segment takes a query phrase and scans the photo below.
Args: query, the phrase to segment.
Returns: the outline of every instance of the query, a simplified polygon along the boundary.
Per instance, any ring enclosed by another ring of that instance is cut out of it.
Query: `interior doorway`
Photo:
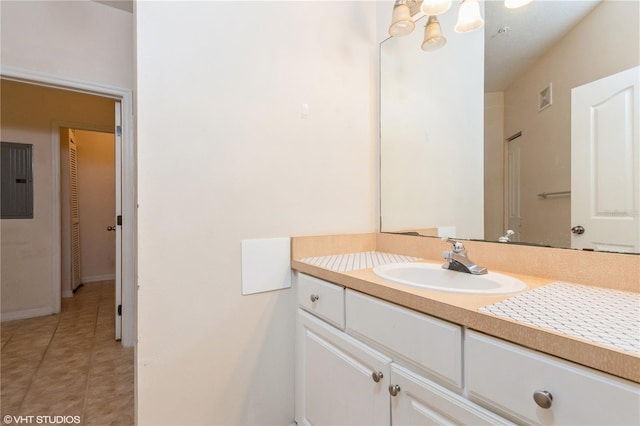
[[[120,270],[120,257],[121,251],[116,249],[116,192],[116,176],[119,172],[116,162],[116,135],[112,132],[100,132],[87,129],[61,127],[59,131],[60,137],[60,196],[61,238],[61,297],[72,297],[78,289],[86,284],[103,281],[116,281],[116,272]],[[117,339],[121,338],[121,326],[116,326],[115,333]],[[119,322],[117,309],[114,305],[114,314]]]
[[[121,250],[121,269],[115,273],[121,284],[119,309],[114,308],[114,313],[121,314],[122,346],[133,346],[136,340],[135,323],[136,302],[135,291],[136,242],[135,161],[135,146],[133,138],[132,92],[117,88],[93,85],[89,83],[64,80],[51,76],[38,75],[22,71],[2,70],[2,80],[25,84],[31,88],[40,87],[63,92],[74,98],[74,102],[59,104],[48,102],[37,96],[33,100],[18,96],[14,99],[30,112],[21,113],[17,119],[37,117],[43,111],[48,111],[55,105],[51,118],[40,120],[41,133],[33,132],[38,159],[37,165],[42,168],[38,174],[41,187],[38,192],[40,212],[33,221],[26,224],[15,222],[15,226],[21,225],[36,229],[34,236],[28,235],[38,246],[38,262],[43,264],[36,269],[20,267],[20,258],[14,268],[18,277],[21,271],[37,271],[32,273],[40,278],[29,282],[38,283],[39,300],[51,297],[49,306],[44,305],[36,310],[3,313],[3,320],[25,318],[59,312],[61,305],[61,272],[60,191],[59,132],[61,127],[114,133],[117,146],[121,153],[116,159],[121,165],[120,181],[115,184],[121,196],[116,197],[120,202],[119,220],[115,225],[117,229],[117,248]],[[109,101],[111,114],[115,111],[120,124],[114,125],[91,118],[92,109],[76,102],[78,97],[87,95]],[[24,127],[16,126],[14,139],[23,139]],[[37,135],[46,134],[45,126],[51,130],[49,139]],[[111,227],[117,218],[113,217],[110,222]],[[22,264],[30,259],[23,258]],[[25,235],[21,231],[15,235]],[[9,111],[14,109],[2,108]]]
[[[520,178],[521,168],[521,154],[522,132],[519,132],[506,139],[505,171],[506,183],[505,187],[506,193],[505,213],[506,219],[506,229],[514,231],[511,241],[522,241],[521,236],[521,227],[522,223],[521,210],[521,182]]]
[[[60,137],[60,196],[61,238],[61,297],[71,297],[80,287],[90,283],[104,281],[114,281],[116,289],[114,312],[116,326],[115,330],[115,339],[121,339],[121,288],[122,282],[120,278],[122,251],[119,246],[121,239],[118,235],[117,217],[121,214],[120,189],[120,162],[116,160],[121,154],[115,133],[94,131],[87,129],[61,127],[59,131]]]

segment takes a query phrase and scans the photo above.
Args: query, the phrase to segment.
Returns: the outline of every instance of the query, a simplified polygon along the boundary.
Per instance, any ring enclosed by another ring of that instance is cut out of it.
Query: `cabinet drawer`
[[[640,385],[506,342],[469,330],[465,340],[465,361],[466,381],[469,398],[482,404],[488,405],[521,422],[530,424],[621,425],[640,425]],[[542,408],[533,400],[535,391],[545,391],[551,394],[552,399],[550,408]]]
[[[321,318],[339,328],[344,330],[345,322],[344,288],[304,274],[299,273],[297,278],[298,288],[297,296],[299,306],[309,312]]]
[[[460,389],[462,385],[462,348],[461,327],[357,292],[346,290],[346,328],[348,333],[379,347],[391,354],[393,359],[414,365],[423,371],[428,377],[449,387]]]

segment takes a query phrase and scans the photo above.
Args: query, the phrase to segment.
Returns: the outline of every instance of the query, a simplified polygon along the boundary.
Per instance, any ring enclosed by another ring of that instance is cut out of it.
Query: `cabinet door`
[[[298,329],[296,377],[296,420],[299,425],[388,425],[390,420],[390,412],[388,386],[390,359],[301,310],[298,310]],[[373,373],[378,375],[374,381]]]
[[[392,364],[390,382],[392,386],[397,386],[391,403],[392,409],[392,425],[449,425],[453,424],[460,425],[512,425],[512,423],[472,403],[460,396],[396,364]]]

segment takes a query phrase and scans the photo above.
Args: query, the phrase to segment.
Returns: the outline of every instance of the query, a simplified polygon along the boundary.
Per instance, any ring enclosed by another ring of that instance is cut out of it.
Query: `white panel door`
[[[296,420],[299,425],[365,425],[369,426],[388,425],[390,421],[390,409],[388,387],[389,368],[391,360],[333,327],[313,317],[302,310],[298,310],[298,347],[296,371],[297,380],[296,401]],[[374,373],[380,374],[374,381]]]
[[[571,186],[572,196],[571,211],[573,248],[587,248],[606,251],[640,252],[640,147],[638,130],[640,93],[639,89],[640,67],[636,67],[573,89],[572,94],[572,167]]]

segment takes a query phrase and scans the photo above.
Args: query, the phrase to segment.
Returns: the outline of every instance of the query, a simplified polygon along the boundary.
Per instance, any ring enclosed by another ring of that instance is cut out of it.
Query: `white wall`
[[[83,283],[105,280],[115,279],[115,232],[108,232],[106,227],[115,225],[115,154],[114,145],[115,137],[113,133],[94,132],[83,130],[76,130],[75,134],[78,151],[78,158],[80,229],[81,271]]]
[[[10,1],[3,0],[0,4],[0,20],[1,36],[0,61],[2,68],[20,70],[77,81],[95,82],[104,85],[128,89],[133,88],[133,18],[131,13],[86,0],[74,1]]]
[[[439,18],[447,43],[442,49],[432,52],[423,52],[421,48],[426,17],[417,22],[414,31],[408,36],[386,40],[382,48],[381,93],[381,199],[382,231],[401,231],[444,226],[456,226],[458,235],[468,238],[483,238],[483,124],[484,34],[482,30],[459,35],[453,31],[459,7],[453,7]],[[379,22],[388,27],[390,18]]]
[[[294,289],[241,297],[240,246],[242,239],[296,235],[375,231],[376,186],[375,65],[376,50],[374,2],[137,2],[137,69],[139,229],[138,358],[138,424],[289,424],[293,421],[294,303]],[[309,118],[301,119],[301,105],[308,104]]]

